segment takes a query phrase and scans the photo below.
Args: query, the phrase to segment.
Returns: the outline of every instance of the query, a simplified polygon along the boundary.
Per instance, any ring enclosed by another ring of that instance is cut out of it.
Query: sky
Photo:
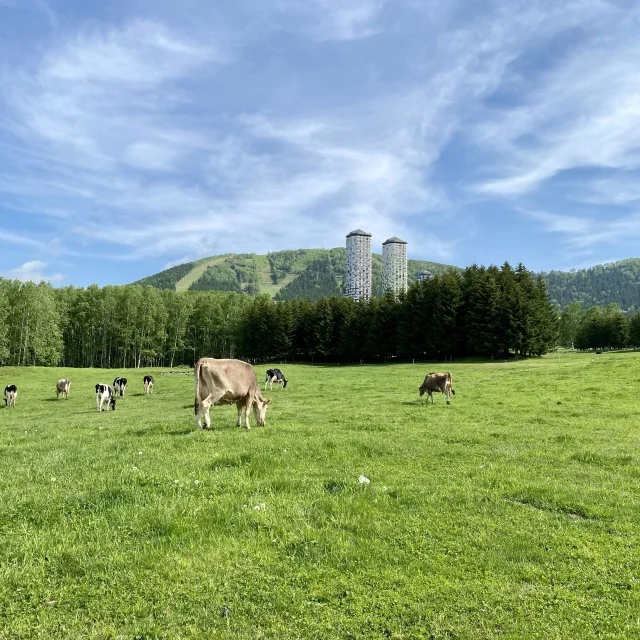
[[[51,281],[54,285],[125,284],[183,262],[217,254],[344,246],[346,233],[358,227],[370,231],[375,252],[390,235],[408,240],[408,257],[458,265],[523,263],[532,270],[571,269],[640,255],[640,3],[621,0],[339,0],[0,0],[0,277]]]

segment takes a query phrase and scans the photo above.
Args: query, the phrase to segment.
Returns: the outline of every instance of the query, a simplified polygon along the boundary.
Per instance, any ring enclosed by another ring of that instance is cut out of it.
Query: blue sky
[[[180,262],[210,255],[343,245],[346,233],[359,226],[372,233],[374,250],[394,234],[408,240],[409,257],[456,264],[523,262],[532,270],[568,269],[640,255],[640,3],[599,0],[446,0],[115,0],[100,3],[81,0],[0,0],[0,276],[78,285],[126,283]]]

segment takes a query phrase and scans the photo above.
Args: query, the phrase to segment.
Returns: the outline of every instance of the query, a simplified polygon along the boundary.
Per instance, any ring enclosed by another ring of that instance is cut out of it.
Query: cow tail
[[[199,359],[195,366],[195,376],[196,380],[195,385],[195,395],[194,408],[194,412],[197,417],[199,409],[200,383],[200,373],[201,363]]]

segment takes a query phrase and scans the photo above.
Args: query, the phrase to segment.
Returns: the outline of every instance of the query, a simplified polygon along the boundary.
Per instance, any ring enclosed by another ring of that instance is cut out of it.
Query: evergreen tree
[[[637,311],[633,316],[630,321],[629,334],[629,343],[636,349],[640,344],[640,311]]]

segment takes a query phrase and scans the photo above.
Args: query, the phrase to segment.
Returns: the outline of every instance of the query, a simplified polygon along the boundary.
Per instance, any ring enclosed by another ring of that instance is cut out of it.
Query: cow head
[[[426,391],[425,387],[421,386],[419,388],[419,393],[420,397],[422,397]]]
[[[260,426],[265,426],[265,422],[267,407],[270,401],[269,399],[265,399],[260,396],[256,396],[253,401],[253,408],[254,416],[259,427]]]
[[[111,408],[111,409],[115,411],[116,407],[116,397],[112,395],[109,401],[109,404]]]

